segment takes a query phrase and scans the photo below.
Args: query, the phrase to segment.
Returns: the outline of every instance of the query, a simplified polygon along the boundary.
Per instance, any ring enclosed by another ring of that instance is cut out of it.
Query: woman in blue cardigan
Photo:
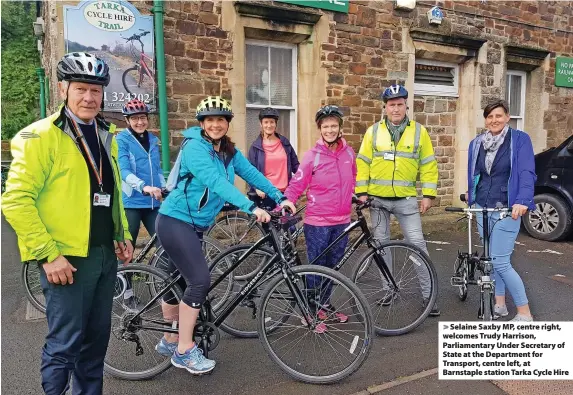
[[[535,209],[534,198],[534,186],[536,179],[534,153],[530,137],[524,132],[511,128],[508,123],[510,119],[508,105],[503,101],[499,100],[487,106],[483,111],[487,132],[478,136],[470,143],[468,154],[468,204],[480,207],[496,207],[500,202],[505,207],[511,208],[511,216],[499,221],[500,212],[490,213],[490,249],[493,260],[495,287],[495,300],[494,317],[497,318],[509,315],[505,301],[506,286],[517,308],[517,313],[512,321],[533,321],[522,279],[512,266],[510,259],[521,224],[521,217],[529,210]],[[482,222],[482,216],[478,214],[478,224]],[[478,225],[479,232],[483,233]]]
[[[155,223],[162,198],[161,188],[165,186],[165,181],[160,164],[159,139],[147,130],[149,123],[148,117],[149,109],[145,103],[137,99],[133,99],[125,104],[122,112],[129,126],[116,136],[118,147],[118,158],[122,179],[122,197],[129,228],[135,245],[142,222],[150,236],[155,235]],[[134,306],[138,303],[130,286],[124,293],[125,304]]]

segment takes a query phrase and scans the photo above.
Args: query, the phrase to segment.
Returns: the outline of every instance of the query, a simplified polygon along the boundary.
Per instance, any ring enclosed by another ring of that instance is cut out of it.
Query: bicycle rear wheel
[[[253,243],[262,238],[265,234],[261,225],[250,218],[247,214],[237,211],[229,211],[223,213],[209,229],[204,234],[216,240],[225,246],[230,247],[238,244]]]
[[[210,237],[204,236],[202,240],[202,247],[203,253],[208,264],[214,260],[218,255],[226,249],[226,247],[218,241]],[[151,258],[149,264],[165,272],[168,272],[169,262],[169,256],[165,251],[162,246],[159,246]]]
[[[286,279],[280,274],[271,279],[260,300],[260,313],[258,317],[259,339],[272,360],[284,371],[297,380],[315,384],[325,384],[337,382],[353,374],[366,359],[372,346],[373,328],[371,313],[366,299],[357,287],[347,277],[331,269],[315,265],[303,265],[288,269],[289,275]],[[291,288],[301,298],[303,305],[296,303],[295,294],[291,293]]]
[[[217,313],[224,305],[226,301],[234,298],[241,289],[263,266],[267,262],[274,256],[274,252],[270,249],[261,246],[260,248],[252,252],[250,256],[227,277],[232,277],[232,286],[229,292],[223,293],[220,289],[227,279],[226,279],[214,290],[209,293],[209,297],[212,298],[213,310]],[[266,284],[262,283],[259,287],[253,289],[247,296],[230,314],[220,326],[222,330],[236,337],[243,338],[254,338],[258,337],[257,325],[257,312],[259,305],[259,301],[263,288]],[[217,257],[210,267],[212,281],[220,276],[229,268],[238,261],[240,257],[252,247],[250,244],[233,246]],[[242,275],[245,271],[245,266],[249,275]]]
[[[410,332],[420,325],[428,316],[436,300],[438,291],[437,275],[434,266],[426,253],[412,244],[400,241],[390,241],[382,244],[380,252],[374,248],[370,249],[359,259],[359,263],[354,269],[351,279],[364,294],[372,311],[376,334],[386,336],[396,336]],[[389,268],[398,288],[394,290],[374,260],[374,254],[379,254]]]
[[[36,262],[27,262],[23,264],[21,275],[21,280],[28,300],[32,305],[32,306],[44,314],[46,311],[46,303],[40,281],[40,270],[42,270]]]
[[[172,327],[170,323],[162,318],[161,297],[143,311],[142,310],[158,292],[166,288],[172,280],[168,274],[148,265],[129,265],[118,268],[118,279],[129,278],[135,302],[128,305],[121,294],[126,287],[123,281],[116,282],[116,292],[113,303],[111,333],[107,352],[104,363],[104,370],[112,376],[126,380],[142,380],[151,378],[163,372],[171,366],[170,356],[163,356],[156,351],[155,347],[163,335],[163,329]],[[170,290],[177,302],[181,301],[183,291],[175,284]],[[141,313],[139,317],[134,319],[137,313]]]
[[[461,258],[457,257],[454,270],[456,277],[459,277],[462,284],[457,286],[458,290],[458,296],[461,302],[467,300],[468,293],[469,273],[468,262],[467,258]]]

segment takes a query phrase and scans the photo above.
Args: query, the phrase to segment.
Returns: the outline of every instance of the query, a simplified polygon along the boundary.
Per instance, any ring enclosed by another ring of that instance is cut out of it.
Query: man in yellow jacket
[[[424,213],[430,208],[437,193],[438,169],[430,137],[425,127],[414,121],[410,121],[406,114],[408,93],[402,85],[391,85],[382,94],[386,116],[367,130],[357,156],[357,179],[355,193],[364,202],[368,197],[372,197],[371,217],[374,237],[380,241],[390,240],[390,213],[397,218],[407,241],[428,252],[422,231],[420,213]],[[426,306],[430,298],[431,288],[429,273],[418,269],[422,297]],[[386,293],[379,303],[383,306],[390,306],[396,298],[395,294]],[[420,209],[418,209],[416,182],[419,176],[423,197]],[[430,315],[439,317],[440,313],[436,303],[431,310]]]
[[[103,394],[103,365],[110,334],[112,305],[117,269],[117,258],[130,262],[133,251],[121,197],[121,178],[117,160],[118,149],[113,134],[115,126],[107,123],[98,115],[103,99],[103,89],[109,82],[109,69],[104,61],[88,53],[69,53],[57,64],[58,87],[65,104],[58,112],[23,129],[12,139],[11,146],[13,158],[2,200],[3,213],[16,232],[22,261],[37,261],[41,268],[41,283],[46,302],[48,332],[42,352],[41,371],[43,391],[48,395],[66,393],[72,375],[75,394]]]

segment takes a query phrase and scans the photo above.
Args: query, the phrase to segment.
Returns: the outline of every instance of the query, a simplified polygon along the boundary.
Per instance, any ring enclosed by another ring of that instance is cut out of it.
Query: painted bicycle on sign
[[[136,59],[134,66],[125,70],[122,76],[122,82],[125,89],[129,96],[147,102],[150,100],[149,93],[138,93],[144,84],[151,84],[152,87],[155,87],[155,71],[153,58],[145,54],[144,45],[141,38],[151,33],[150,31],[139,29],[141,33],[135,33],[129,37],[120,36],[130,44],[130,48],[133,58]],[[141,45],[141,51],[135,48],[135,44],[137,42]]]

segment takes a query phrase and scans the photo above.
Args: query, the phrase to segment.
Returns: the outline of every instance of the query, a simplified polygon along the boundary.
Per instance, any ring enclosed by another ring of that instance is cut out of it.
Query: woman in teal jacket
[[[177,186],[169,195],[161,207],[156,226],[157,234],[163,247],[176,267],[182,275],[187,285],[177,314],[173,307],[163,304],[164,317],[179,321],[179,336],[177,341],[163,337],[156,347],[157,352],[166,356],[171,355],[171,361],[174,366],[185,369],[194,374],[201,374],[211,371],[215,365],[215,361],[205,358],[194,343],[193,331],[201,305],[205,300],[210,283],[210,277],[207,264],[202,252],[201,241],[202,234],[214,221],[225,202],[229,202],[247,213],[254,214],[259,222],[268,222],[270,218],[269,214],[256,206],[240,191],[234,185],[235,172],[249,184],[261,190],[278,204],[289,207],[294,213],[295,208],[236,148],[227,134],[230,122],[233,116],[230,103],[219,97],[207,97],[198,105],[196,116],[202,127],[193,127],[182,133],[186,139],[182,147],[181,162]]]

